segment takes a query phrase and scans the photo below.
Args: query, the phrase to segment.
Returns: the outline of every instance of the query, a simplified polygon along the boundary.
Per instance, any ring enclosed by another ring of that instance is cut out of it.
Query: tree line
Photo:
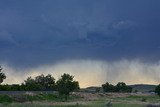
[[[79,82],[78,81],[74,81],[74,76],[73,76],[69,74],[64,73],[56,82],[55,79],[52,75],[49,74],[47,75],[46,76],[42,74],[38,76],[34,77],[36,78],[29,77],[25,80],[24,81],[22,84],[11,84],[13,85],[3,84],[2,86],[1,82],[2,83],[5,78],[6,80],[6,75],[2,72],[2,68],[0,66],[0,91],[58,91],[60,95],[69,95],[69,93],[75,90],[76,90],[80,89],[79,84]]]
[[[116,83],[118,84],[116,85],[115,86],[107,82],[104,84],[102,84],[103,91],[106,92],[124,92],[128,93],[132,92],[132,87],[128,86],[123,82]]]
[[[11,84],[13,85],[3,84],[3,85],[1,84],[6,77],[5,73],[3,73],[3,70],[1,66],[0,67],[0,91],[58,91],[60,95],[69,95],[69,93],[75,90],[79,90],[80,89],[79,84],[79,82],[74,80],[74,76],[65,73],[56,81],[54,77],[53,76],[49,74],[45,76],[46,75],[41,74],[41,75],[34,77],[36,78],[29,77],[21,84]],[[104,92],[125,92],[129,93],[132,92],[132,87],[128,86],[123,82],[120,82],[115,85],[109,84],[111,83],[106,82],[105,84],[102,84],[102,88]],[[156,87],[155,91],[160,97],[160,84]]]

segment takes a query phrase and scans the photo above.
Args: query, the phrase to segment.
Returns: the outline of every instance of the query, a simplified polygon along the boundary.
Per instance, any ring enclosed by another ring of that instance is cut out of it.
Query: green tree
[[[56,83],[57,87],[57,91],[58,91],[60,95],[67,95],[68,96],[70,92],[75,91],[73,90],[79,89],[79,85],[78,81],[75,81],[73,80],[74,76],[64,73],[61,77]]]
[[[28,77],[27,80],[26,79],[22,85],[21,84],[21,89],[32,90],[38,90],[36,91],[41,90],[42,91],[55,90],[55,81],[54,77],[53,77],[49,74],[46,76],[45,77],[42,73],[41,75],[37,76],[34,78]]]
[[[38,84],[36,82],[32,77],[28,77],[26,81],[25,79],[24,85],[25,83],[25,90],[30,91],[37,91],[41,89],[41,86]]]
[[[55,81],[54,77],[51,76],[53,75],[48,74],[45,78],[45,86],[47,90],[55,90]]]
[[[6,75],[1,71],[3,70],[1,66],[0,67],[0,85],[2,83],[5,78],[6,80]]]
[[[102,84],[103,91],[106,92],[115,92],[115,86],[111,84],[110,85],[107,81],[105,84]]]
[[[116,83],[118,84],[115,86],[111,84],[110,85],[107,81],[105,84],[102,84],[103,91],[106,92],[132,92],[132,87],[128,86],[123,82]]]
[[[155,88],[155,92],[160,96],[160,84]]]
[[[119,92],[132,92],[132,88],[128,86],[123,82],[119,82],[116,86],[116,91]]]
[[[42,75],[35,77],[35,82],[41,86],[41,90],[55,90],[55,81],[54,77],[51,77],[53,76],[49,74],[46,76],[45,77],[42,73]]]

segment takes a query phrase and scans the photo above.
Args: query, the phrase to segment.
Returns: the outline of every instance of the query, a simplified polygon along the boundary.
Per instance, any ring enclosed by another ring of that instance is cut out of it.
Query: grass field
[[[0,95],[0,107],[146,107],[147,104],[159,104],[160,102],[160,97],[155,95],[141,95],[135,94],[137,95],[131,94],[127,94],[123,93],[119,94],[120,93],[112,94],[100,94],[82,93],[77,93],[79,94],[74,94],[67,98],[68,99],[67,102],[63,96],[59,96],[56,94],[42,94],[28,95],[22,94],[24,95]],[[111,106],[106,106],[108,105],[113,105]]]

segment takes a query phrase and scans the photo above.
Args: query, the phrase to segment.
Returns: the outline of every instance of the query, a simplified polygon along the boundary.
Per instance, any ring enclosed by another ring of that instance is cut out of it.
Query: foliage
[[[128,86],[123,82],[120,82],[115,86],[111,84],[109,84],[108,82],[104,84],[102,84],[103,91],[106,92],[132,92],[132,88]]]
[[[25,80],[23,81],[25,82],[20,85],[18,84],[7,85],[9,84],[1,85],[0,86],[0,91],[53,91],[57,90],[60,94],[67,95],[69,95],[69,92],[73,91],[77,89],[79,89],[79,83],[77,81],[73,81],[73,79],[74,77],[68,74],[63,74],[60,79],[56,82],[55,81],[54,77],[51,77],[53,76],[49,74],[45,76],[42,73],[41,75],[34,77],[36,78],[29,77]]]
[[[55,87],[55,81],[54,77],[53,77],[49,74],[46,76],[45,77],[42,73],[42,75],[36,77],[35,79],[36,83],[41,85],[42,90],[53,90]]]
[[[69,95],[69,93],[77,89],[79,89],[79,83],[78,82],[73,80],[74,76],[64,73],[58,81],[56,82],[57,90],[58,91],[60,95]]]
[[[41,87],[40,84],[36,83],[36,82],[32,77],[28,77],[27,80],[26,79],[24,84],[25,86],[25,90],[32,91],[30,90],[35,91],[40,90]]]
[[[6,80],[6,75],[1,71],[3,70],[1,66],[0,67],[0,85],[2,83],[5,78]]]
[[[46,75],[48,76],[40,75],[34,78],[30,77],[27,78],[21,85],[17,84],[7,85],[9,84],[0,85],[0,91],[49,91],[53,90],[51,91],[55,90],[55,80],[50,74]]]
[[[46,76],[45,77],[42,73],[42,75],[36,76],[34,80],[32,77],[28,77],[27,80],[25,80],[24,84],[21,85],[25,87],[25,90],[30,90],[35,91],[39,90],[43,91],[54,90],[55,88],[55,81],[54,77],[53,77],[49,74]]]
[[[155,88],[155,92],[160,96],[160,84]]]
[[[116,91],[119,92],[132,92],[132,88],[128,86],[123,82],[119,82],[116,86]]]
[[[13,99],[7,95],[0,95],[0,103],[8,103],[11,102],[9,103],[13,102]]]
[[[107,82],[104,84],[102,84],[103,91],[106,92],[115,92],[116,88],[114,85],[110,84]]]
[[[14,84],[10,85],[6,84],[7,85],[0,85],[0,91],[20,91],[21,90],[21,86],[18,84]]]

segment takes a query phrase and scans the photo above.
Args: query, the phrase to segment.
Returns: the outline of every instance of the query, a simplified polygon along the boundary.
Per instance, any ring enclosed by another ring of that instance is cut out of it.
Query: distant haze
[[[150,64],[145,63],[141,62],[138,60],[131,60],[133,61],[126,60],[122,60],[110,63],[105,61],[87,60],[73,60],[71,61],[65,61],[61,63],[58,63],[54,65],[46,65],[30,69],[28,69],[22,72],[21,71],[20,69],[18,70],[13,69],[7,66],[5,66],[4,65],[7,76],[7,80],[6,78],[5,83],[10,83],[8,84],[17,83],[22,83],[26,78],[30,76],[34,77],[43,73],[43,74],[48,75],[46,74],[51,74],[57,79],[64,73],[68,73],[73,75],[75,76],[75,80],[79,81],[81,87],[96,86],[101,86],[103,83],[108,82],[115,84],[118,82],[124,82],[128,84],[159,84],[160,79],[160,75],[159,71],[160,67],[160,63]]]

